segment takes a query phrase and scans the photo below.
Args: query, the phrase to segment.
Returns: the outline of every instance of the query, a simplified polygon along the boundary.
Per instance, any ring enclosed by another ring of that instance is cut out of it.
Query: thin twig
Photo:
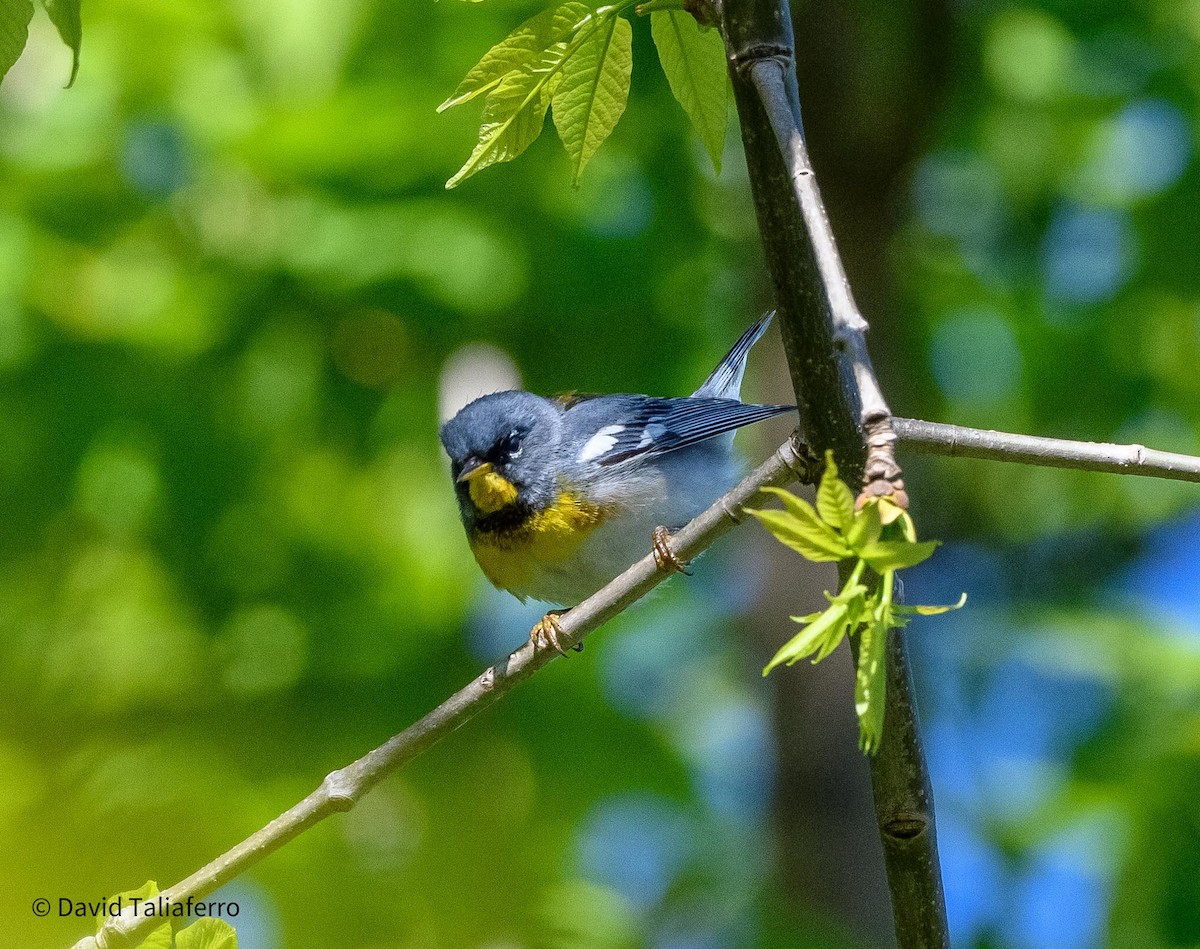
[[[387,775],[400,768],[558,656],[552,649],[537,650],[527,642],[408,728],[353,763],[328,775],[316,790],[266,826],[161,895],[161,900],[179,904],[206,896],[331,814],[348,810]],[[680,561],[691,560],[740,522],[740,508],[764,486],[811,480],[812,472],[805,453],[792,438],[744,480],[671,537],[670,549]],[[567,649],[649,592],[670,575],[649,554],[584,602],[561,615],[559,640]],[[128,908],[122,916],[108,920],[98,934],[79,941],[73,949],[128,949],[163,921],[157,916],[135,916]]]
[[[1200,483],[1200,458],[1133,445],[1084,442],[983,430],[905,418],[893,418],[892,422],[897,438],[904,447],[920,452],[948,456],[956,456],[1089,471],[1136,475]]]

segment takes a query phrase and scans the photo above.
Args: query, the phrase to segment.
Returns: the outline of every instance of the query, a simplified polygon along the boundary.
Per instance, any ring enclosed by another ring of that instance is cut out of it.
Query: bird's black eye
[[[521,443],[522,433],[514,429],[497,442],[496,451],[499,457],[505,459],[510,460],[519,456],[521,449]]]

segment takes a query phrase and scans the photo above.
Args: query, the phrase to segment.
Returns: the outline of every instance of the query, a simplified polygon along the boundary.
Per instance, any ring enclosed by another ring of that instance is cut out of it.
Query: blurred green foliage
[[[422,714],[526,634],[531,615],[484,589],[460,531],[436,437],[440,400],[511,358],[530,389],[686,393],[768,298],[737,136],[728,138],[719,179],[657,69],[634,67],[628,111],[576,190],[563,153],[545,135],[517,162],[443,191],[476,136],[472,115],[434,112],[480,55],[540,6],[515,2],[88,0],[80,78],[64,91],[72,56],[39,13],[25,54],[0,85],[0,681],[0,924],[13,946],[67,946],[84,933],[78,920],[32,916],[33,898],[99,899],[148,878],[176,881],[270,819],[340,766]],[[950,4],[849,0],[797,6],[802,94],[814,157],[895,410],[955,422],[1196,451],[1200,292],[1191,252],[1200,219],[1195,153],[1200,7],[1194,0]],[[734,636],[770,555],[740,536],[685,588],[680,581],[372,794],[360,807],[298,839],[230,888],[242,948],[839,947],[887,942],[869,923],[885,896],[865,883],[832,896],[780,869],[818,863],[784,831],[828,802],[771,800],[771,769],[812,753],[824,772],[843,767],[822,742],[772,732],[809,669],[758,680],[760,666],[787,635],[781,607],[765,649]],[[1146,617],[1197,597],[1194,571],[1162,567],[1190,544],[1189,486],[914,457],[906,473],[922,533],[950,541],[912,587],[915,600],[951,602],[964,587],[981,604],[913,635],[944,826],[948,894],[959,945],[1172,947],[1198,944],[1200,672],[1194,614]],[[1089,726],[1056,744],[1009,744],[1034,729],[1045,682],[1087,682]],[[1055,889],[1053,868],[1082,861],[1096,890]],[[787,387],[765,357],[750,384],[784,399]],[[649,24],[634,23],[634,64],[653,62]],[[991,872],[963,862],[967,830]]]

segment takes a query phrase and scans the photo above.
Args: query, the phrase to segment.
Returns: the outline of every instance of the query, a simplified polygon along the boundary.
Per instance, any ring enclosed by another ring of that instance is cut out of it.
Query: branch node
[[[926,831],[928,824],[927,820],[922,816],[916,815],[892,818],[884,824],[884,833],[891,839],[905,842],[915,839]]]
[[[743,516],[740,512],[740,507],[731,507],[727,499],[723,497],[720,502],[722,510],[732,523],[737,524],[741,524],[743,520]]]
[[[349,811],[356,802],[356,794],[353,781],[346,773],[346,769],[339,769],[328,774],[322,783],[322,789],[325,797],[332,809],[339,811]]]
[[[791,48],[779,44],[763,43],[749,46],[731,55],[731,62],[738,71],[744,74],[748,74],[757,66],[767,63],[773,63],[782,71],[791,69],[793,60],[793,52]]]
[[[792,452],[792,459],[786,459],[789,469],[793,472],[800,483],[811,485],[818,482],[824,467],[824,459],[813,451],[797,429],[792,434],[790,438],[790,445]]]
[[[494,688],[495,682],[495,667],[491,666],[486,669],[479,679],[480,686],[485,692],[489,692]]]

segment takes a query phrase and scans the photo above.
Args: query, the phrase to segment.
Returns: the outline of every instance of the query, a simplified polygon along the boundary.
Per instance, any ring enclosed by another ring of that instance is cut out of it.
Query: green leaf
[[[832,451],[826,451],[826,465],[818,489],[816,498],[818,511],[825,522],[845,533],[853,523],[855,515],[853,494],[848,486],[840,479]]]
[[[80,13],[80,0],[43,0],[43,4],[52,22],[57,29],[62,40],[72,50],[72,66],[67,87],[73,86],[79,67],[82,32]]]
[[[584,169],[599,147],[612,131],[626,107],[632,72],[632,27],[624,17],[610,15],[597,21],[562,67],[562,80],[553,93],[553,120],[573,166],[573,182],[577,185]]]
[[[878,505],[874,503],[867,503],[864,507],[854,513],[852,522],[845,533],[846,543],[851,549],[857,553],[864,547],[875,544],[879,539],[882,531],[882,527]]]
[[[837,552],[838,559],[848,556],[849,552],[846,544],[834,529],[824,522],[814,507],[803,499],[784,489],[773,487],[765,487],[759,490],[765,493],[773,494],[783,502],[787,513],[793,517],[815,536],[823,538],[822,543],[832,552]]]
[[[938,545],[939,541],[930,541],[919,543],[914,543],[907,541],[879,541],[864,547],[857,552],[874,570],[880,573],[889,570],[904,569],[919,564],[930,557]]]
[[[907,513],[897,505],[889,497],[881,497],[872,502],[878,506],[881,517],[881,521],[884,526],[888,525],[899,519],[908,517]],[[909,523],[911,526],[911,518],[908,518]],[[909,539],[915,540],[915,536]]]
[[[880,498],[877,502],[881,517],[882,524],[886,527],[893,523],[897,523],[902,536],[909,541],[916,542],[916,532],[915,525],[910,514],[886,497]]]
[[[28,26],[33,14],[33,5],[27,0],[0,0],[0,80],[4,76],[20,56],[26,44],[28,36]]]
[[[964,591],[956,603],[951,605],[904,605],[893,607],[897,613],[907,615],[921,615],[926,616],[937,615],[959,609],[964,606],[967,600],[967,595]]]
[[[682,107],[702,141],[719,175],[728,117],[728,84],[724,46],[718,30],[702,30],[693,15],[679,10],[655,10],[651,15],[651,30],[662,67],[673,95]]]
[[[828,637],[836,637],[834,648],[845,634],[846,628],[847,604],[835,603],[820,614],[814,614],[818,617],[779,650],[763,670],[764,677],[774,668],[781,664],[791,665],[821,649]]]
[[[591,14],[590,9],[582,3],[572,0],[559,6],[546,10],[524,22],[503,40],[491,48],[467,74],[452,95],[436,109],[439,113],[472,99],[495,88],[507,75],[523,67],[536,64],[540,54],[572,35]]]
[[[556,82],[561,79],[560,68],[570,51],[567,43],[561,42],[540,53],[536,61],[508,74],[489,95],[484,108],[478,143],[465,164],[446,184],[447,189],[454,187],[463,180],[493,164],[510,161],[518,156],[540,135]]]
[[[849,603],[856,599],[865,597],[868,591],[867,587],[859,583],[854,583],[841,590],[835,595],[829,594],[827,590],[825,596],[832,602],[840,602]]]
[[[886,648],[888,629],[887,621],[881,614],[864,627],[861,634],[855,690],[855,700],[860,730],[859,749],[868,754],[874,754],[879,748],[882,738],[886,697]]]
[[[204,918],[176,933],[176,949],[237,949],[237,937],[234,928],[224,920],[213,918]]]
[[[847,611],[843,625],[832,634],[826,637],[819,650],[812,658],[813,665],[826,659],[840,644],[844,637],[859,626],[867,609],[867,603],[861,596],[847,602]]]
[[[850,552],[831,529],[815,518],[815,511],[812,520],[798,518],[790,511],[746,509],[770,532],[782,543],[814,562],[828,562],[837,561],[849,556]]]

